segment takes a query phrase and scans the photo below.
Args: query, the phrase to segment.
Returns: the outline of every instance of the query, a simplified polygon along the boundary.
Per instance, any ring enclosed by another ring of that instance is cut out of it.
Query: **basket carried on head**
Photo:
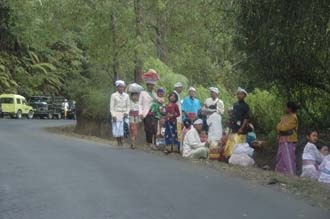
[[[156,71],[152,69],[149,69],[148,71],[144,73],[142,77],[143,81],[147,84],[156,84],[158,80],[159,82],[160,78]]]
[[[128,87],[128,92],[131,93],[139,93],[145,89],[140,85],[136,83],[131,83],[133,84],[129,84]]]

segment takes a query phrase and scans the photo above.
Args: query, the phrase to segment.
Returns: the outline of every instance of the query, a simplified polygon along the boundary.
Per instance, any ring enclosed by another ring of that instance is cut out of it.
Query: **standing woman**
[[[279,124],[277,125],[278,139],[279,146],[276,158],[276,164],[275,171],[285,174],[292,175],[296,175],[296,159],[295,154],[296,144],[298,140],[297,136],[298,122],[296,113],[298,108],[294,102],[288,102],[286,106],[286,115],[283,116]]]
[[[124,118],[127,117],[130,110],[130,104],[129,95],[124,92],[125,86],[125,82],[121,80],[116,80],[115,84],[117,91],[111,95],[110,104],[110,111],[112,118],[112,131],[113,135],[117,140],[118,147],[123,145],[122,139],[124,135]]]
[[[171,92],[168,98],[169,102],[166,106],[166,113],[167,113],[165,125],[165,140],[166,146],[171,146],[171,152],[173,152],[173,147],[176,146],[178,152],[180,151],[178,138],[177,129],[177,118],[180,117],[180,111],[179,107],[176,102],[177,102],[178,98],[177,94],[175,92]]]
[[[153,142],[152,135],[153,137],[153,114],[150,112],[152,103],[157,100],[157,96],[154,90],[155,85],[160,78],[159,77],[156,71],[152,69],[149,69],[148,72],[144,73],[143,78],[144,82],[145,82],[147,87],[146,91],[142,91],[140,94],[139,99],[139,113],[140,117],[143,121],[146,135],[146,142],[151,146]]]

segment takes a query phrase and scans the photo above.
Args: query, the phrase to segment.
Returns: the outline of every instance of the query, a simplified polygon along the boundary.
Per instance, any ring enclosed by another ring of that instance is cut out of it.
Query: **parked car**
[[[25,116],[29,119],[32,119],[34,115],[34,112],[32,107],[28,105],[26,100],[24,96],[13,94],[2,94],[0,97],[2,107],[2,111],[3,115],[8,115],[13,118],[21,119],[23,117],[21,116]]]
[[[40,118],[46,118],[50,119],[54,118],[61,119],[61,109],[54,107],[53,98],[50,96],[31,96],[29,100],[30,105],[33,107],[34,111],[34,116]]]

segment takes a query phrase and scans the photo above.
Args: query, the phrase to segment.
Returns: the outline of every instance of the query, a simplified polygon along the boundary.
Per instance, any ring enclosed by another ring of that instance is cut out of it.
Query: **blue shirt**
[[[201,108],[201,106],[200,101],[196,98],[192,99],[188,96],[189,97],[184,98],[182,105],[182,111],[188,114],[189,113],[194,112],[198,117],[198,112]]]

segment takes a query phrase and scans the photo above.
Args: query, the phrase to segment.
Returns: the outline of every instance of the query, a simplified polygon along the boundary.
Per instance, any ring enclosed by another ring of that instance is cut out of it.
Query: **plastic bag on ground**
[[[232,154],[232,156],[230,157],[228,162],[231,164],[236,165],[247,167],[248,166],[253,166],[255,163],[253,159],[248,155],[244,153],[240,154]]]
[[[233,154],[246,154],[250,156],[251,157],[253,156],[254,150],[254,149],[250,147],[248,143],[242,143],[244,144],[239,144],[235,145],[233,150]]]

